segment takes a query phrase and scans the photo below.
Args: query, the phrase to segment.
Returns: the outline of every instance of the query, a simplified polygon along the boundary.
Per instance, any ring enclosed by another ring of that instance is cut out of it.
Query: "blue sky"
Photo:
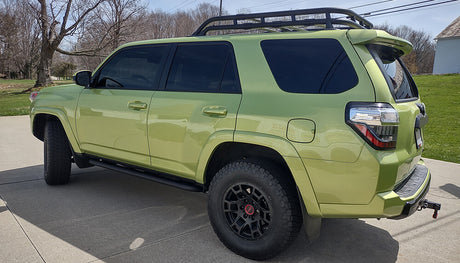
[[[316,1],[300,0],[232,0],[223,0],[223,9],[232,14],[236,14],[244,10],[245,13],[250,12],[280,11],[282,10],[299,9],[323,7],[332,7],[349,8],[372,3],[381,2],[382,3],[371,5],[364,7],[352,8],[357,14],[418,2],[423,2],[425,1],[407,0],[373,0],[357,1],[351,0],[347,1],[331,0]],[[374,24],[381,24],[386,23],[392,26],[406,25],[414,29],[423,30],[428,33],[434,38],[447,26],[460,15],[460,1],[456,1],[450,3],[391,14],[371,17],[367,18]],[[200,3],[208,3],[219,6],[220,0],[143,0],[148,2],[148,6],[150,10],[160,9],[169,13],[174,13],[175,11],[192,9]],[[447,1],[445,0],[432,0],[423,4],[429,4]]]

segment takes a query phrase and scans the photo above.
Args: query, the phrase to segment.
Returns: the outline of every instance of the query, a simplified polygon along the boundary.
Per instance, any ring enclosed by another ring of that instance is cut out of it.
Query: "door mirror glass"
[[[85,86],[85,87],[89,86],[91,79],[91,71],[79,71],[73,77],[76,84],[81,86]]]

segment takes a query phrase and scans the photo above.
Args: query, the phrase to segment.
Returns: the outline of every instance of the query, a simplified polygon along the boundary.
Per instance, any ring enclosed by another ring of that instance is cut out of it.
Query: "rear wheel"
[[[270,258],[278,254],[290,244],[298,234],[302,222],[300,207],[294,186],[284,176],[288,176],[272,165],[255,162],[238,161],[229,164],[222,168],[212,180],[209,191],[208,210],[209,217],[213,228],[220,240],[231,250],[238,254],[248,258],[258,260]]]
[[[48,121],[45,126],[44,139],[44,178],[47,184],[52,185],[68,184],[71,171],[71,152],[67,137],[61,124],[57,121]]]

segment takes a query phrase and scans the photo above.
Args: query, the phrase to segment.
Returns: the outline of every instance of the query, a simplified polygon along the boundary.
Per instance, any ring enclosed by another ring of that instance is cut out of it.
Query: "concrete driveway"
[[[232,253],[223,246],[214,234],[208,220],[206,209],[206,194],[192,193],[111,171],[98,168],[81,169],[73,168],[70,184],[56,187],[47,186],[42,178],[43,170],[42,143],[31,135],[28,116],[0,117],[0,262],[244,262],[249,261]],[[437,220],[431,218],[432,210],[425,210],[399,221],[383,219],[323,219],[321,238],[310,244],[302,233],[290,248],[270,262],[460,262],[460,165],[456,164],[425,159],[433,175],[429,199],[443,204]]]

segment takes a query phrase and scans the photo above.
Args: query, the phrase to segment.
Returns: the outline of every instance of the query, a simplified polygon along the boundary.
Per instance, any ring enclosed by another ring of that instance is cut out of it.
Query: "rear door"
[[[421,158],[424,143],[423,138],[422,129],[428,121],[428,116],[424,105],[419,98],[418,90],[408,70],[400,58],[402,52],[392,47],[374,44],[367,46],[379,67],[386,81],[387,86],[394,102],[393,106],[398,112],[400,120],[398,129],[396,150],[398,157],[403,163],[400,168],[396,182],[397,183],[404,179]]]
[[[167,56],[169,45],[154,45],[148,46],[144,45],[124,48],[112,55],[100,68],[94,75],[91,87],[84,89],[81,94],[76,112],[76,123],[78,138],[82,149],[86,153],[108,158],[127,163],[146,166],[150,165],[150,159],[147,138],[147,122],[148,108],[153,94],[158,85],[163,63]]]
[[[153,97],[148,118],[148,135],[151,157],[151,162],[154,169],[188,178],[194,179],[199,157],[204,146],[213,135],[218,133],[230,135],[228,139],[232,140],[236,122],[236,117],[241,98],[241,92],[232,45],[227,42],[201,42],[197,43],[182,43],[177,45],[170,60],[170,66],[169,71],[162,81],[162,89],[156,92]]]

